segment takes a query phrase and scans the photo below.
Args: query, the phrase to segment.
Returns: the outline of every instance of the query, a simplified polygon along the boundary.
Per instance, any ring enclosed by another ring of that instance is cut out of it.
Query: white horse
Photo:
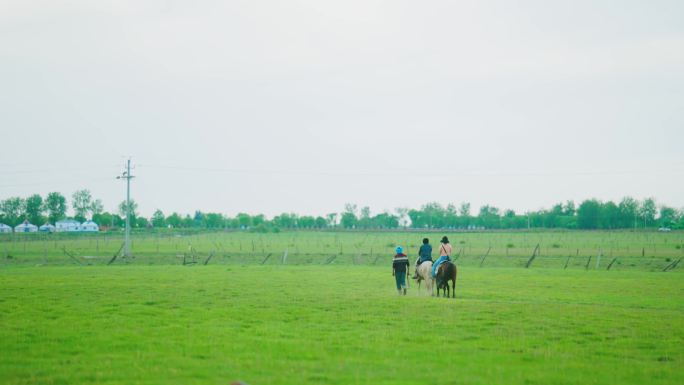
[[[426,288],[427,292],[433,295],[433,291],[434,279],[432,276],[432,271],[433,261],[425,261],[418,266],[416,271],[418,276],[417,280],[419,291],[420,287],[421,281],[425,280]]]

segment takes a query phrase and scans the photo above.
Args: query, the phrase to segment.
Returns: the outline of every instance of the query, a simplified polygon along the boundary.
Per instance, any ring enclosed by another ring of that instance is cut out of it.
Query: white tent
[[[6,224],[0,223],[0,233],[10,233],[12,232],[12,228]]]
[[[80,225],[80,231],[85,232],[95,232],[99,231],[99,227],[95,222],[91,221],[87,221]]]
[[[55,232],[56,228],[56,227],[48,223],[45,223],[45,224],[39,227],[39,231],[44,232]]]
[[[38,228],[38,227],[32,224],[27,221],[23,221],[25,222],[15,227],[15,233],[22,233],[37,232]]]
[[[61,220],[56,222],[56,231],[60,232],[69,231],[69,232],[74,231],[80,231],[80,226],[79,222],[72,219],[64,219],[66,220]]]

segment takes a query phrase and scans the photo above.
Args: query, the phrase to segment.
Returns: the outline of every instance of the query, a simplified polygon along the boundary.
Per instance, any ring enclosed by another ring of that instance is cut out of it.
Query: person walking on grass
[[[392,268],[392,274],[395,278],[397,290],[399,295],[401,295],[403,290],[403,295],[406,295],[407,291],[406,280],[409,274],[409,263],[408,256],[403,253],[403,249],[400,245],[395,249],[396,253],[393,259]]]
[[[432,274],[434,278],[436,275],[437,269],[441,263],[447,261],[451,261],[450,256],[452,252],[452,248],[446,235],[441,240],[441,245],[439,251],[440,255],[439,259],[433,264]]]
[[[419,256],[416,262],[416,266],[414,270],[414,275],[411,279],[418,279],[418,268],[421,263],[428,261],[434,262],[432,258],[432,247],[429,243],[429,239],[425,237],[422,241],[422,244],[419,250]]]

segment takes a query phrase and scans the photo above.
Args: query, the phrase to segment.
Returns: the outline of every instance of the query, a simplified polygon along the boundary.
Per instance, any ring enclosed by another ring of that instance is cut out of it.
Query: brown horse
[[[455,264],[450,261],[442,262],[437,269],[436,278],[437,296],[440,297],[440,289],[444,290],[443,291],[443,296],[449,297],[451,293],[454,299],[455,297],[455,285],[457,277],[457,268]],[[451,292],[450,294],[449,281],[450,279],[452,283]]]

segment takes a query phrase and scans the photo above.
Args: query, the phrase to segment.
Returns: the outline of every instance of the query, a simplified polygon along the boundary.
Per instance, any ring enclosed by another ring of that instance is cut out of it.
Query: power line
[[[348,177],[362,176],[373,177],[403,177],[407,176],[420,177],[531,177],[597,176],[622,175],[628,176],[633,175],[675,175],[684,174],[684,169],[636,170],[606,170],[539,172],[532,171],[526,172],[476,171],[443,172],[401,171],[315,171],[311,170],[253,169],[216,168],[150,164],[142,164],[137,167],[175,170],[179,171],[200,172],[212,172],[242,174],[281,175]]]
[[[102,183],[106,181],[111,183],[111,178],[95,178],[93,179],[75,179],[65,180],[61,179],[57,181],[50,181],[30,182],[24,183],[6,184],[0,185],[0,188],[6,188],[28,186],[36,186],[47,185],[52,186],[57,185],[61,185],[73,183]]]

